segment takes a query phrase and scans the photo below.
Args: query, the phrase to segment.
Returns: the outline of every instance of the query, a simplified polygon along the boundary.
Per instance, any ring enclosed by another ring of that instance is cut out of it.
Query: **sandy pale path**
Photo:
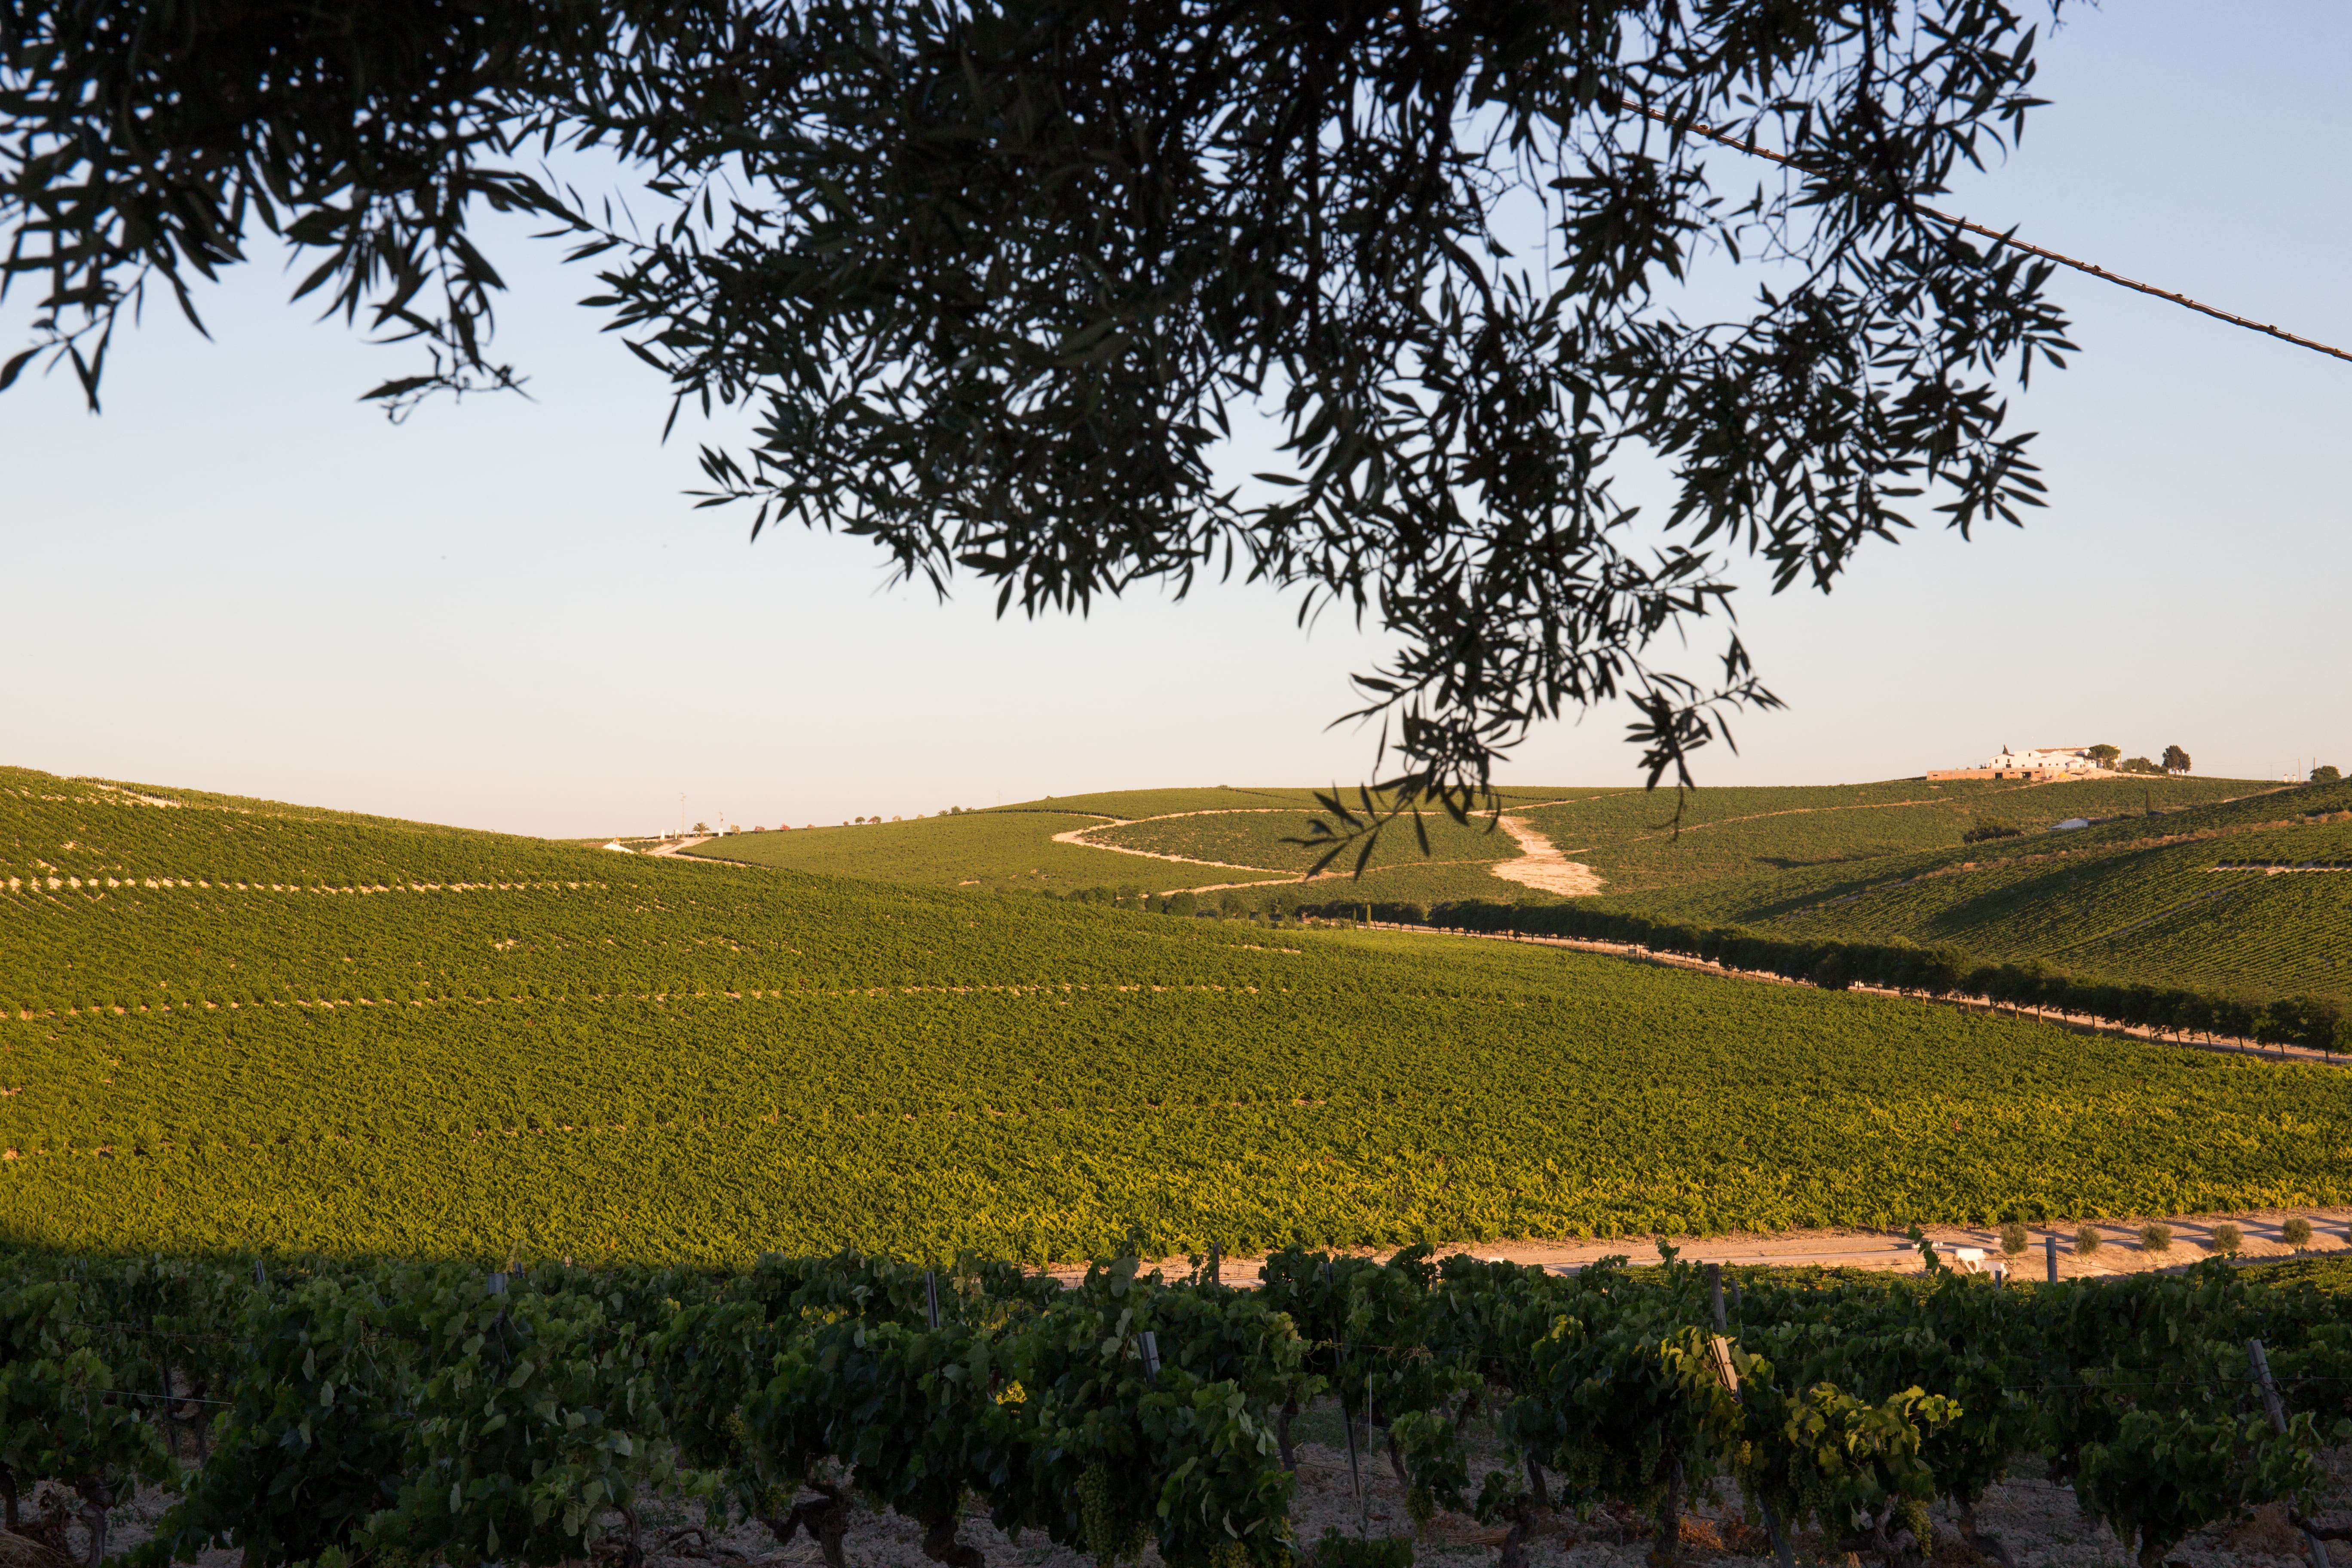
[[[1522,858],[1496,864],[1490,868],[1493,876],[1539,890],[1571,897],[1600,893],[1604,882],[1588,865],[1567,860],[1547,837],[1517,817],[1502,816],[1498,823],[1521,847]]]
[[[1589,866],[1567,860],[1546,837],[1517,817],[1502,816],[1498,823],[1520,848],[1519,858],[1488,864],[1491,875],[1528,888],[1566,896],[1583,896],[1601,892],[1604,882]],[[1277,808],[1238,808],[1228,810],[1182,812],[1136,819],[1113,818],[1053,835],[1053,842],[1105,850],[1162,862],[1289,876],[1274,868],[1199,858],[1101,842],[1088,836],[1108,828],[1189,816],[1270,814]],[[1248,883],[1223,883],[1183,890],[1197,892],[1257,885]],[[1301,883],[1343,877],[1349,873],[1326,871],[1318,877],[1297,877]]]

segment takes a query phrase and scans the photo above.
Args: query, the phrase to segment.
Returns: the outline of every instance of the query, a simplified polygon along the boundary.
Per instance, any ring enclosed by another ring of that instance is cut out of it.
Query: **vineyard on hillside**
[[[1191,874],[1170,866],[1104,850],[1052,842],[1055,834],[1101,824],[1101,817],[1078,813],[1041,812],[974,812],[898,822],[736,835],[707,843],[688,854],[826,876],[851,876],[886,882],[931,886],[973,886],[984,890],[1066,892],[1075,888],[1134,884],[1155,889],[1191,882],[1257,879],[1248,873]]]
[[[1319,810],[1318,789],[1221,786],[1213,788],[1168,789],[1106,792],[1083,795],[1052,797],[999,807],[1004,813],[1063,810],[1094,813],[1129,820],[1193,812],[1219,812],[1265,808],[1310,812]],[[1621,793],[1609,788],[1520,786],[1498,787],[1496,794],[1507,811],[1533,803]],[[1350,804],[1361,804],[1354,792],[1343,792]]]
[[[1311,811],[1238,810],[1142,820],[1092,829],[1087,837],[1094,842],[1197,859],[1269,868],[1299,875],[1310,869],[1327,850],[1315,842],[1309,825],[1319,818],[1330,825],[1330,814]],[[1507,833],[1481,817],[1463,826],[1442,814],[1423,818],[1430,861],[1488,863],[1517,858],[1522,851]],[[1370,864],[1380,868],[1418,863],[1424,858],[1409,820],[1384,833]],[[1351,853],[1335,866],[1351,869],[1355,859]]]
[[[1732,877],[1773,877],[1924,851],[1961,851],[1963,833],[1990,820],[2004,822],[2032,837],[2061,820],[2141,809],[2143,793],[2152,793],[2158,805],[2192,805],[2275,787],[2245,782],[2180,779],[2135,783],[2126,790],[2101,781],[2036,785],[1992,781],[1954,781],[1933,785],[1916,779],[1865,785],[1706,789],[1684,795],[1631,794],[1528,812],[1527,820],[1570,858],[1589,864],[1606,879],[1612,896],[1681,888]]]
[[[782,1248],[1070,1258],[1109,1248],[1378,1242],[2188,1211],[2352,1199],[2352,1084],[2343,1074],[2077,1037],[2043,1026],[1811,989],[1740,985],[1597,958],[1461,940],[1322,932],[658,859],[288,811],[141,804],[91,785],[17,772],[0,781],[0,1230],[18,1239],[98,1249],[125,1245],[721,1262]]]
[[[1277,883],[1297,879],[1320,854],[1283,841],[1306,836],[1315,812],[1311,791],[1193,790],[1130,792],[1061,800],[895,823],[730,836],[688,852],[704,858],[897,883],[1055,893],[1094,889],[1143,892],[1232,883]],[[1362,885],[1348,889],[1373,899],[1417,901],[1517,894],[1525,901],[1549,901],[1489,876],[1487,864],[1520,854],[1515,841],[1477,823],[1465,829],[1441,816],[1429,821],[1435,863],[1423,863],[1409,830],[1389,836]],[[1087,828],[1090,844],[1143,850],[1142,856],[1053,840],[1055,835]],[[1113,817],[1159,812],[1185,814],[1118,823]]]
[[[2352,998],[2352,873],[2291,869],[2352,860],[2352,787],[2334,785],[2284,791],[2227,805],[2126,818],[2074,832],[2027,836],[1937,853],[1712,883],[1625,899],[1603,899],[1602,907],[1679,921],[1743,926],[1787,940],[1944,942],[1987,962],[2033,960],[2085,975],[2272,996],[2308,994]]]
[[[1612,900],[1702,889],[1745,879],[1786,879],[1790,896],[1859,874],[1884,882],[1888,857],[1994,858],[2041,844],[2044,830],[2068,816],[2126,815],[2136,824],[2147,809],[2224,822],[2269,820],[2278,786],[2246,781],[2157,778],[2040,785],[1994,782],[1901,780],[1862,785],[1705,789],[1685,795],[1633,789],[1505,789],[1502,808],[1543,835],[1569,859],[1591,867]],[[1308,790],[1223,788],[1125,792],[1048,799],[976,813],[869,826],[734,837],[702,848],[706,856],[888,882],[1066,893],[1093,889],[1150,891],[1297,877],[1322,853],[1306,845],[1312,820],[1329,817]],[[1318,889],[1315,898],[1423,905],[1471,899],[1547,904],[1557,897],[1496,878],[1488,868],[1517,858],[1518,846],[1481,821],[1460,826],[1441,815],[1430,820],[1427,861],[1407,823],[1387,833],[1363,878]],[[1091,843],[1186,858],[1160,860],[1051,842],[1055,834],[1084,828]],[[2019,837],[1968,846],[1962,835],[1996,821],[2020,829]],[[2146,837],[2138,828],[2118,822],[2084,830],[2084,843]],[[1351,853],[1333,862],[1336,875],[1353,871]]]

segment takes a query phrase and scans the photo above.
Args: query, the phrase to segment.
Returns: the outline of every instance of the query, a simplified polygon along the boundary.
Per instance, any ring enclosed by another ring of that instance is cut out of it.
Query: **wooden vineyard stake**
[[[2269,1368],[2265,1351],[2260,1339],[2248,1339],[2246,1345],[2251,1369],[2259,1386],[2267,1417],[2275,1433],[2283,1435],[2288,1430],[2287,1419]],[[2324,1542],[2316,1534],[2306,1529],[2305,1534],[2314,1568],[2330,1568],[2330,1560]]]
[[[935,1271],[927,1269],[925,1273],[925,1280],[928,1322],[930,1330],[935,1331],[940,1327],[940,1319]]]
[[[1208,1283],[1213,1285],[1221,1283],[1221,1253],[1218,1245],[1213,1241],[1208,1249],[1205,1275]]]
[[[1714,1315],[1717,1333],[1712,1339],[1710,1347],[1719,1376],[1736,1402],[1740,1399],[1737,1372],[1731,1357],[1729,1342],[1721,1331],[1727,1327],[1721,1293],[1719,1266],[1710,1264],[1709,1270],[1715,1286]],[[1794,1568],[1794,1561],[1775,1507],[1759,1491],[1757,1499],[1779,1568]]]
[[[1706,1276],[1710,1292],[1714,1320],[1718,1330],[1725,1328],[1726,1319],[1722,1274],[1722,1264],[1710,1263],[1706,1266]]]
[[[1352,1415],[1348,1407],[1343,1385],[1339,1402],[1348,1450],[1351,1481],[1351,1490],[1360,1504],[1360,1520],[1364,1508],[1358,1448],[1352,1421]],[[1370,1402],[1370,1380],[1367,1376],[1368,1409]]]
[[[1368,1503],[1364,1498],[1360,1477],[1360,1458],[1351,1414],[1348,1406],[1344,1382],[1340,1382],[1338,1404],[1349,1454],[1352,1491],[1360,1505],[1360,1537],[1368,1528]],[[1322,1271],[1327,1289],[1336,1283],[1335,1263],[1326,1257]],[[1344,1375],[1347,1364],[1347,1346],[1342,1340],[1335,1346],[1339,1370]],[[1370,1373],[1367,1373],[1367,1441],[1370,1436],[1370,1419],[1371,1391]]]
[[[152,1310],[148,1315],[148,1342],[154,1347],[162,1392],[161,1408],[163,1432],[171,1457],[176,1462],[179,1457],[178,1418],[176,1415],[168,1342],[157,1331],[157,1315]]]
[[[2058,1283],[2058,1239],[2053,1231],[2045,1237],[2048,1283]]]
[[[486,1294],[491,1296],[500,1296],[506,1294],[508,1284],[508,1276],[503,1272],[492,1272],[486,1277]]]
[[[1730,1352],[1729,1342],[1724,1335],[1718,1334],[1711,1338],[1710,1350],[1717,1376],[1737,1401],[1739,1397],[1738,1374]]]
[[[267,1289],[267,1279],[263,1261],[257,1257],[254,1263],[254,1276],[256,1288]]]
[[[1139,1346],[1147,1379],[1156,1380],[1161,1368],[1155,1331],[1146,1330],[1139,1334]]]

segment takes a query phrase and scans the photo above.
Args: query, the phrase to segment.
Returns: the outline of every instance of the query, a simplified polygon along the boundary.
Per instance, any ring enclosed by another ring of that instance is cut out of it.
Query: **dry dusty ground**
[[[1541,890],[1571,897],[1596,894],[1602,890],[1603,881],[1589,866],[1569,860],[1545,836],[1517,817],[1502,816],[1499,825],[1518,843],[1523,858],[1496,864],[1490,870],[1495,877]]]
[[[1335,1407],[1326,1400],[1295,1423],[1299,1480],[1291,1517],[1301,1545],[1319,1540],[1328,1529],[1380,1538],[1415,1534],[1384,1453],[1367,1451],[1354,1468],[1362,1485],[1359,1493]],[[2134,1557],[2105,1526],[2082,1515],[2071,1491],[2041,1479],[2039,1460],[2029,1458],[1979,1507],[1979,1527],[2003,1539],[2021,1568],[2127,1568]],[[745,1521],[705,1537],[695,1515],[659,1505],[648,1510],[645,1536],[651,1568],[685,1568],[695,1563],[779,1568],[824,1568],[817,1545],[803,1534],[780,1551],[763,1525]],[[1646,1563],[1655,1542],[1652,1521],[1601,1514],[1583,1522],[1565,1518],[1558,1533],[1538,1537],[1527,1549],[1530,1568],[1633,1568]],[[2201,1533],[2177,1548],[2167,1562],[2187,1568],[2281,1568],[2306,1561],[2300,1538],[2274,1506],[2242,1522]],[[1694,1564],[1769,1559],[1765,1537],[1743,1520],[1736,1492],[1696,1501],[1682,1523],[1682,1561]],[[921,1530],[902,1518],[860,1506],[845,1546],[851,1568],[936,1568],[920,1552]],[[1417,1537],[1414,1561],[1423,1568],[1493,1568],[1505,1533],[1463,1514],[1441,1513]],[[1056,1546],[1034,1532],[1008,1540],[975,1504],[967,1514],[961,1539],[981,1551],[991,1568],[1094,1568],[1087,1554]],[[113,1514],[110,1550],[121,1554],[145,1539],[171,1499],[152,1489]],[[2352,1518],[2352,1449],[2324,1455],[2332,1483],[2320,1512],[2332,1524]],[[1960,1541],[1948,1510],[1937,1509],[1937,1565],[1984,1562]],[[1792,1542],[1800,1563],[1842,1565],[1861,1561],[1823,1548],[1817,1533],[1801,1531]],[[62,1564],[0,1538],[0,1568],[62,1568]],[[1481,1423],[1475,1427],[1473,1476],[1507,1462]],[[240,1552],[218,1549],[202,1554],[197,1568],[239,1568]],[[88,1541],[79,1525],[68,1527],[63,1543],[78,1563]],[[1147,1552],[1139,1568],[1160,1568],[1156,1552]]]
[[[1437,1249],[1440,1256],[1462,1251],[1490,1260],[1533,1264],[1568,1273],[1607,1256],[1626,1256],[1636,1265],[1656,1262],[1660,1239],[1675,1247],[1684,1261],[1737,1265],[1823,1266],[1918,1272],[1925,1262],[1906,1235],[1885,1231],[1833,1228],[1775,1233],[1558,1241],[1533,1239],[1448,1244]],[[2315,1233],[2309,1253],[2346,1252],[2352,1208],[2314,1208],[2160,1217],[2173,1232],[2169,1249],[2151,1252],[2139,1238],[2145,1218],[2087,1221],[2102,1240],[2095,1252],[2077,1251],[2078,1221],[2029,1225],[2027,1251],[2009,1263],[2020,1280],[2047,1277],[2047,1237],[2056,1235],[2061,1279],[2185,1268],[2211,1254],[2211,1226],[2227,1222],[2243,1233],[2240,1258],[2254,1260],[2295,1255],[2278,1237],[2284,1221],[2299,1215],[2311,1221]],[[1940,1226],[1923,1229],[1948,1262],[1962,1247],[1983,1250],[1985,1266],[2002,1260],[1999,1236],[1990,1228]],[[1222,1261],[1220,1278],[1232,1285],[1255,1284],[1262,1259],[1233,1258]],[[1155,1265],[1172,1279],[1189,1274],[1193,1261],[1179,1256]],[[1086,1265],[1071,1265],[1051,1270],[1066,1280],[1084,1277]],[[1385,1258],[1392,1249],[1358,1248],[1357,1255]]]

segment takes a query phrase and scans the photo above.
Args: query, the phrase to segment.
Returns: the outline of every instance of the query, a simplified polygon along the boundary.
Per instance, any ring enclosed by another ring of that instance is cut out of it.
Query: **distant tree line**
[[[2102,743],[2085,748],[2084,755],[2095,766],[2117,773],[2137,774],[2186,774],[2192,770],[2191,757],[2185,749],[2176,744],[2165,746],[2158,762],[2144,756],[2122,758],[2120,749],[2111,744]]]

